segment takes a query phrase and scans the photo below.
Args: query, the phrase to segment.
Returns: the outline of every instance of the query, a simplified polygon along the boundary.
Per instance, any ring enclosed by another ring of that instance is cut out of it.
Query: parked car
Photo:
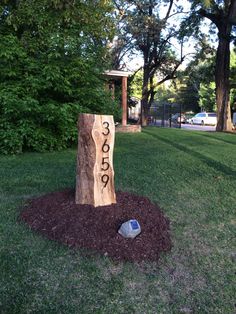
[[[236,124],[236,112],[234,112],[233,115],[233,121],[232,121],[235,128]]]
[[[191,118],[191,124],[209,125],[216,125],[217,121],[217,117],[216,113],[212,112],[202,112],[195,115],[195,116]]]
[[[184,123],[186,122],[186,118],[184,114],[177,113],[173,115],[172,114],[171,120],[172,122],[177,123]]]
[[[191,123],[191,119],[193,118],[194,114],[187,114],[189,113],[185,114],[186,119],[186,123]]]

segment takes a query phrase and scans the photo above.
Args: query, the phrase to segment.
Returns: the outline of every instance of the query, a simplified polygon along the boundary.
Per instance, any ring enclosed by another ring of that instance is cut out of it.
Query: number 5
[[[109,157],[103,157],[102,160],[102,164],[104,167],[105,168],[101,167],[102,172],[103,171],[107,171],[108,170],[110,166],[108,162],[106,161],[105,160],[105,159],[109,159]],[[105,167],[106,165],[106,169]]]

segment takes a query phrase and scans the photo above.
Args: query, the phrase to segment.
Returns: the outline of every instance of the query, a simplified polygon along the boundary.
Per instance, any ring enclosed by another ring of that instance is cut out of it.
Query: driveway
[[[181,124],[181,128],[183,129],[190,130],[205,131],[215,131],[216,129],[216,127],[214,126],[207,126],[203,125],[205,126],[199,125],[183,124]]]

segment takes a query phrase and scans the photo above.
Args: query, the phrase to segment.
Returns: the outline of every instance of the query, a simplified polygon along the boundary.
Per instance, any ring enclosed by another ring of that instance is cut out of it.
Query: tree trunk
[[[80,114],[78,126],[79,130],[77,164],[76,187],[76,204],[87,204],[92,205],[95,207],[108,205],[116,203],[116,198],[114,184],[113,155],[115,129],[113,116],[106,115]]]
[[[151,68],[150,70],[149,56],[149,52],[144,52],[144,58],[143,77],[142,93],[141,106],[141,124],[142,126],[146,126],[148,122],[149,104],[150,86],[149,87]]]
[[[146,126],[147,125],[148,113],[148,92],[149,74],[149,66],[144,64],[143,77],[142,93],[141,106],[141,124],[142,126]]]
[[[231,115],[230,102],[229,93],[230,95],[230,86],[229,82],[230,68],[230,41],[231,25],[222,23],[219,27],[219,42],[217,50],[216,61],[215,82],[216,80],[216,93],[217,115],[217,122],[216,131],[231,131],[232,129]]]

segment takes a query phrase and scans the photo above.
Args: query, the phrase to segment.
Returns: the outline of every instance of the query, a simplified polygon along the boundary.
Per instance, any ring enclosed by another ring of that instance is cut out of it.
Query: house
[[[127,124],[127,115],[128,111],[127,98],[127,88],[128,76],[132,74],[132,72],[117,70],[111,70],[109,71],[105,71],[104,75],[108,78],[109,82],[108,86],[112,93],[112,95],[114,98],[115,81],[120,80],[121,80],[122,84],[122,104],[121,102],[122,110],[122,124],[117,126],[116,128],[116,132],[141,132],[141,126],[139,125],[131,125]]]

